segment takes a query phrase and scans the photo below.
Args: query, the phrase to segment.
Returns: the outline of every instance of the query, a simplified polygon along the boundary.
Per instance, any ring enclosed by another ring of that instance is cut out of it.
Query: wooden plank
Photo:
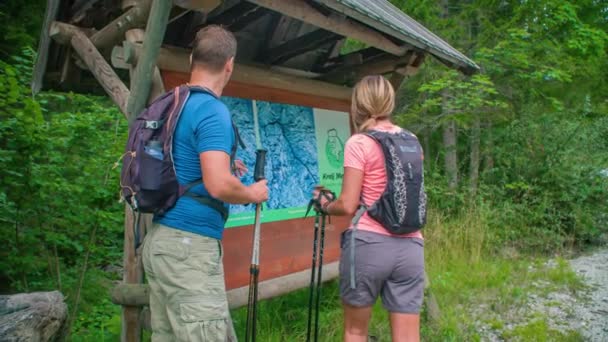
[[[154,69],[164,36],[172,5],[172,0],[153,0],[146,27],[146,35],[143,44],[142,51],[134,72],[134,76],[131,80],[131,95],[128,101],[127,110],[129,121],[133,120],[137,114],[144,108],[149,96]]]
[[[260,281],[263,281],[310,269],[312,252],[314,217],[309,217],[305,219],[296,219],[266,223],[262,225],[261,237],[260,266]],[[235,228],[229,228],[224,231],[223,245],[225,250],[224,263],[226,278],[226,285],[229,290],[245,286],[249,283],[249,260],[251,256],[251,249],[253,228],[251,225]],[[340,235],[350,224],[350,220],[345,217],[332,217],[332,224],[327,225],[325,237],[324,264],[328,264],[339,260],[340,254]]]
[[[235,81],[230,81],[224,90],[223,95],[227,96],[273,102],[312,107],[347,112],[350,110],[350,99],[340,99],[318,96],[312,96],[308,94],[298,93],[284,89],[271,88],[252,84]],[[161,72],[165,86],[169,89],[189,82],[189,74],[177,72],[161,70]]]
[[[293,39],[275,47],[267,50],[259,57],[259,60],[267,64],[281,64],[290,59],[304,53],[318,48],[324,45],[335,41],[341,39],[341,36],[335,34],[322,29],[318,29],[316,30]]]
[[[127,88],[89,39],[87,38],[85,34],[74,28],[69,30],[72,35],[71,40],[71,44],[75,51],[85,63],[94,76],[122,112],[126,115],[127,100],[129,96],[129,91]]]
[[[359,23],[348,18],[337,16],[326,16],[312,7],[304,1],[294,0],[246,0],[255,4],[283,14],[288,16],[338,34],[344,36],[353,38],[369,45],[398,56],[402,56],[409,50],[409,46],[399,46],[382,34]]]
[[[297,93],[328,98],[332,98],[344,101],[350,101],[351,93],[350,88],[324,82],[283,74],[278,72],[251,66],[236,64],[232,79],[233,81],[270,88],[289,90]],[[190,52],[186,49],[171,47],[166,47],[160,50],[157,62],[158,67],[164,71],[175,71],[183,73],[189,73],[190,65],[189,60]],[[123,46],[124,60],[128,63],[135,63],[139,58],[141,48],[141,44],[126,44]]]

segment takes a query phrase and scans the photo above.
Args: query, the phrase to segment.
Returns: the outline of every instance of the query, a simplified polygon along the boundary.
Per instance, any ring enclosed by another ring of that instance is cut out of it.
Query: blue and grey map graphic
[[[317,146],[313,112],[313,108],[260,101],[256,101],[262,147],[267,150],[267,162],[265,172],[270,191],[270,197],[265,206],[268,209],[276,209],[305,206],[308,202],[314,185],[319,183],[318,175]],[[242,180],[246,184],[252,184],[256,149],[253,110],[253,101],[235,98],[222,98],[230,110],[234,121],[246,146],[246,150],[239,149],[237,157],[245,163],[250,171]],[[231,214],[249,212],[254,210],[254,205],[232,205]]]

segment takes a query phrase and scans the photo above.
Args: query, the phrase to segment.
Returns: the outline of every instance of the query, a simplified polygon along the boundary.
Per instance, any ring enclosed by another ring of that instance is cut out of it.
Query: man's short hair
[[[217,72],[221,71],[228,60],[236,55],[237,45],[236,39],[232,33],[221,27],[216,25],[209,25],[198,31],[194,41],[192,53],[192,67],[199,66],[210,71]]]

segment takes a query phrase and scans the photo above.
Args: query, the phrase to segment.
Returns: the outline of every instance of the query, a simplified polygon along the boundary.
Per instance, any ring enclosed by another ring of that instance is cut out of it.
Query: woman
[[[383,305],[389,311],[392,336],[392,341],[419,341],[419,312],[422,304],[424,284],[424,260],[422,235],[419,230],[403,235],[392,234],[366,212],[359,220],[354,241],[352,238],[353,226],[342,234],[342,250],[340,264],[340,291],[344,312],[344,340],[348,342],[357,341],[367,341],[372,308],[378,297],[382,298]],[[364,134],[355,134],[347,141],[344,152],[344,175],[341,195],[334,201],[329,201],[323,196],[319,196],[319,188],[313,194],[314,198],[321,198],[320,206],[328,215],[345,216],[353,216],[362,202],[368,207],[379,199],[387,184],[385,161],[381,146],[372,138]],[[351,118],[358,132],[363,133],[370,130],[394,133],[398,133],[403,130],[391,122],[391,114],[394,108],[395,94],[391,85],[383,76],[367,76],[354,87],[352,98]],[[356,253],[353,282],[351,284],[351,250],[354,246]]]

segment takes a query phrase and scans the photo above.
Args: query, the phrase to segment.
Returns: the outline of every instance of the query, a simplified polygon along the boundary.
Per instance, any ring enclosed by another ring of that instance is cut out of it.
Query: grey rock
[[[15,342],[27,341],[36,342],[59,341],[64,338],[64,328],[67,318],[67,306],[64,302],[64,298],[62,294],[56,290],[52,292],[43,292],[27,293],[12,295],[0,295],[0,341]]]

